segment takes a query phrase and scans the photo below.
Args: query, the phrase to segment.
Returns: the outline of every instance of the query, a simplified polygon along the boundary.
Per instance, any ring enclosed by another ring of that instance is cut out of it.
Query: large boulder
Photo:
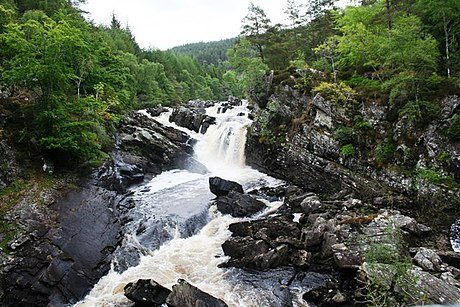
[[[253,215],[261,210],[266,207],[263,202],[255,199],[249,195],[240,193],[235,191],[230,191],[227,196],[221,196],[217,198],[216,202],[217,208],[221,213],[225,214],[229,214],[235,217],[244,217]]]
[[[132,301],[136,303],[136,306],[149,306],[153,307],[160,306],[165,303],[168,296],[172,291],[162,286],[153,280],[145,279],[140,279],[133,283],[128,283],[124,288],[124,292],[126,297]]]
[[[148,179],[160,173],[165,170],[176,168],[188,169],[194,172],[203,173],[207,172],[206,168],[193,157],[193,149],[192,145],[193,141],[187,134],[174,128],[165,126],[154,120],[145,114],[140,112],[130,113],[120,124],[119,133],[119,145],[111,154],[111,160],[106,163],[99,171],[98,176],[103,187],[122,193],[126,192],[130,186],[141,183],[144,179]]]
[[[183,107],[178,108],[174,109],[169,119],[170,121],[175,123],[179,126],[187,128],[198,133],[199,132],[204,134],[209,126],[215,123],[215,118],[210,116],[206,115],[204,109],[191,109]]]
[[[221,300],[213,296],[202,291],[196,287],[190,284],[186,281],[182,279],[178,279],[178,284],[174,285],[172,289],[172,293],[167,297],[166,304],[170,307],[183,307],[188,306],[211,307],[225,307],[228,305]]]
[[[286,265],[291,265],[305,268],[310,265],[311,253],[301,249],[300,239],[301,233],[299,224],[292,221],[292,216],[287,215],[265,219],[235,223],[230,225],[229,229],[232,233],[232,237],[222,244],[222,248],[225,255],[230,256],[230,260],[222,266],[230,266],[251,269],[264,270]]]
[[[98,187],[94,182],[79,182],[81,188],[53,187],[57,190],[46,197],[43,191],[43,205],[38,203],[42,200],[37,198],[37,191],[34,187],[5,217],[9,223],[16,223],[21,233],[10,245],[15,255],[3,263],[0,278],[0,287],[3,292],[0,296],[0,306],[64,306],[81,300],[91,289],[98,279],[105,275],[110,268],[112,253],[122,238],[120,234],[120,217],[116,207],[119,200],[115,192]]]
[[[227,196],[230,191],[235,191],[240,193],[244,193],[242,186],[238,183],[233,181],[223,179],[219,177],[210,177],[209,179],[210,191],[217,196]]]

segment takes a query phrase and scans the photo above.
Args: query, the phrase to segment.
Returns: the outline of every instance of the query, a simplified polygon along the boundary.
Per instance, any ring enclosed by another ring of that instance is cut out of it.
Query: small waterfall
[[[127,225],[125,238],[112,270],[98,282],[84,300],[75,306],[130,306],[134,305],[124,296],[123,288],[126,284],[141,279],[152,279],[169,288],[181,277],[206,292],[223,300],[230,306],[283,306],[274,304],[273,284],[267,282],[268,278],[255,276],[238,269],[226,269],[217,267],[228,259],[222,253],[221,245],[230,235],[228,224],[242,220],[218,213],[215,207],[209,207],[210,201],[215,197],[209,191],[208,177],[216,176],[240,182],[245,189],[258,187],[280,185],[279,181],[244,165],[244,146],[247,128],[251,122],[246,116],[248,112],[245,105],[228,109],[226,113],[218,112],[219,105],[207,110],[208,115],[217,117],[216,125],[210,127],[204,136],[187,130],[190,135],[198,140],[195,149],[197,159],[208,168],[209,173],[205,175],[193,173],[186,170],[174,170],[160,174],[149,183],[133,190],[132,200],[135,205],[129,212],[132,221]],[[160,122],[178,128],[168,121],[169,114],[164,114],[154,119]],[[136,252],[142,256],[136,261],[130,261],[129,256]],[[267,203],[271,211],[282,204],[281,202]],[[126,269],[122,272],[116,270],[116,266]],[[183,224],[193,224],[183,228]]]
[[[205,134],[195,148],[195,150],[198,160],[205,165],[213,172],[228,172],[232,170],[241,170],[245,168],[245,163],[244,150],[245,146],[247,129],[250,125],[252,121],[246,116],[247,112],[246,104],[228,110],[224,113],[219,113],[219,107],[212,107],[207,110],[207,114],[217,118],[217,124],[210,126]]]

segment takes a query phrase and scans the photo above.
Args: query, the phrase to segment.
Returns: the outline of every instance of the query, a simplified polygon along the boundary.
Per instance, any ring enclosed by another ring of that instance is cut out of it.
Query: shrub
[[[372,127],[370,123],[361,115],[358,115],[354,117],[354,128],[359,131],[364,132],[365,132],[369,131]]]
[[[392,158],[396,149],[396,145],[392,139],[388,140],[384,143],[382,143],[376,146],[375,153],[375,160],[379,163],[388,163]]]
[[[367,264],[367,276],[358,275],[357,280],[361,287],[358,293],[362,295],[366,303],[372,306],[402,306],[411,305],[425,302],[426,298],[417,286],[418,279],[411,271],[412,266],[410,258],[404,255],[403,250],[404,249],[402,235],[400,229],[393,224],[389,224],[375,242],[374,237],[364,237],[369,245],[364,254],[364,258]]]
[[[451,156],[449,152],[445,151],[442,152],[438,155],[437,160],[441,163],[443,163],[448,162],[451,158]]]
[[[372,91],[376,91],[380,90],[381,86],[381,82],[378,80],[369,79],[362,76],[353,75],[350,79],[349,78],[346,82],[348,85],[354,88],[360,88]]]
[[[355,133],[353,128],[347,127],[341,127],[337,129],[336,129],[333,134],[334,139],[338,141],[341,145],[348,144],[354,143],[354,137]]]
[[[340,150],[340,154],[345,157],[351,157],[355,155],[355,149],[353,145],[352,144],[349,144],[342,146]]]
[[[321,82],[320,84],[313,89],[313,93],[318,93],[325,99],[345,108],[346,109],[350,109],[353,105],[357,103],[356,99],[357,93],[349,86],[342,82],[338,83]]]
[[[440,112],[440,107],[438,103],[429,101],[420,100],[416,101],[410,101],[405,104],[403,108],[401,108],[399,112],[399,116],[405,116],[410,123],[426,125],[427,124],[438,117]]]
[[[434,170],[430,169],[421,169],[417,171],[416,176],[416,177],[420,179],[425,180],[430,183],[437,185],[446,184],[450,186],[454,185],[455,184],[455,180],[450,176],[444,176],[438,172]]]

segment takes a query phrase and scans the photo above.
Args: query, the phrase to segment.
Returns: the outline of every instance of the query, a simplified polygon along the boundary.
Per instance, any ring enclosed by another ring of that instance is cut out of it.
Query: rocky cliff
[[[271,95],[262,103],[254,104],[253,116],[255,120],[248,136],[246,155],[248,164],[311,191],[330,197],[351,194],[367,200],[376,205],[416,205],[419,209],[423,205],[432,204],[447,210],[455,210],[460,194],[460,143],[455,133],[460,112],[460,98],[456,96],[446,97],[440,101],[430,103],[436,106],[436,114],[427,114],[427,110],[417,110],[415,115],[407,111],[397,113],[391,105],[380,100],[364,99],[347,105],[323,98],[322,92],[315,95],[303,93],[286,86],[272,84]],[[419,114],[426,116],[420,119]]]
[[[147,113],[132,113],[120,123],[117,147],[111,154],[111,158],[100,167],[88,173],[77,171],[70,173],[61,171],[52,176],[45,174],[49,171],[50,163],[46,164],[46,172],[42,173],[23,167],[16,161],[17,152],[4,142],[0,143],[5,154],[1,159],[9,166],[1,172],[0,184],[17,187],[17,191],[11,191],[14,195],[1,200],[11,202],[10,210],[2,209],[2,243],[0,273],[0,301],[2,306],[62,306],[80,300],[103,275],[109,270],[114,251],[122,239],[122,227],[124,223],[124,212],[129,209],[125,195],[129,187],[138,184],[165,170],[177,167],[189,167],[199,170],[204,168],[192,158],[192,141],[189,136],[182,132],[162,125],[152,120]],[[31,172],[28,179],[15,180],[23,177],[27,171]],[[156,114],[162,110],[150,110]]]

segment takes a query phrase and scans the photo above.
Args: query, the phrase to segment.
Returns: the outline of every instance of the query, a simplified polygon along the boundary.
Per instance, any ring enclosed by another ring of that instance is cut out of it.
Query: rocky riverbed
[[[373,161],[340,155],[340,145],[332,136],[335,129],[347,116],[319,96],[311,101],[287,90],[282,97],[272,96],[269,113],[255,105],[253,113],[256,122],[250,130],[246,153],[249,164],[285,181],[285,185],[244,191],[238,183],[215,177],[210,178],[210,190],[217,197],[211,204],[224,214],[248,219],[229,225],[231,236],[222,245],[222,251],[229,259],[220,266],[227,268],[235,267],[264,277],[275,290],[279,306],[291,306],[300,295],[301,301],[323,306],[380,305],[382,299],[391,306],[428,303],[447,304],[460,302],[460,258],[451,248],[449,240],[450,224],[459,217],[451,201],[460,195],[458,187],[443,184],[436,185],[421,179],[408,178],[404,168],[374,168]],[[89,174],[68,178],[37,195],[30,190],[6,216],[8,223],[17,224],[20,230],[9,244],[9,253],[2,252],[1,301],[4,306],[24,305],[57,306],[75,302],[82,298],[107,271],[125,232],[124,226],[130,223],[126,215],[135,205],[129,191],[131,187],[141,184],[164,171],[175,168],[187,168],[199,173],[206,173],[206,168],[194,159],[192,147],[195,141],[186,133],[159,123],[151,118],[163,112],[163,107],[131,114],[123,120],[119,128],[117,147],[112,153],[109,161]],[[170,306],[183,306],[184,302],[200,301],[211,306],[224,306],[225,302],[204,293],[184,279],[166,293],[154,280],[138,282],[125,289],[130,300],[142,302],[145,292],[158,304],[158,296]],[[435,123],[420,136],[420,166],[434,152],[449,151],[451,159],[448,164],[434,164],[458,181],[458,144],[442,145],[443,135],[437,132],[448,119],[458,112],[458,99],[445,100],[445,118]],[[204,133],[216,120],[203,111],[206,103],[194,102],[172,112],[170,120],[193,131]],[[276,120],[277,130],[267,142],[267,128],[258,119],[264,117],[293,119],[302,116],[292,131],[284,131],[286,125]],[[266,208],[264,200],[284,202],[276,212],[253,220],[253,216]],[[136,253],[127,251],[125,263],[119,262],[117,269],[122,271],[137,261]],[[5,186],[9,183],[8,176],[20,176],[21,171],[9,171],[0,180]],[[371,120],[382,126],[375,108],[366,111]],[[224,112],[241,102],[232,99],[219,112]],[[157,247],[169,238],[154,240]],[[395,165],[403,165],[403,161],[397,160]]]

